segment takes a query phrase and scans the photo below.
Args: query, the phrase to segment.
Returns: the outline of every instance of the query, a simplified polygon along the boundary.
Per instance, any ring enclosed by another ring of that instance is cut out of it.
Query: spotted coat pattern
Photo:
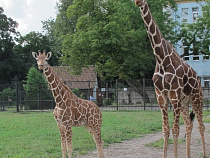
[[[156,60],[156,64],[155,71],[153,76],[153,80],[155,88],[157,100],[159,104],[162,114],[163,126],[162,126],[164,137],[164,146],[163,157],[166,158],[167,156],[167,152],[168,140],[170,132],[168,120],[168,110],[167,106],[169,100],[173,106],[174,116],[174,121],[172,131],[173,136],[174,140],[174,157],[177,157],[177,142],[179,134],[179,124],[180,112],[184,120],[186,127],[186,150],[186,157],[189,158],[190,156],[190,146],[191,134],[193,125],[191,120],[189,116],[189,104],[191,104],[193,111],[196,115],[199,124],[199,128],[203,145],[204,158],[205,156],[205,144],[204,133],[205,127],[202,120],[203,104],[203,96],[200,81],[195,71],[186,63],[183,60],[169,42],[165,40],[158,27],[158,26],[153,18],[146,0],[135,0],[135,4],[140,7],[140,12],[146,28]]]
[[[72,126],[84,126],[92,135],[97,147],[99,158],[104,158],[103,148],[103,144],[101,136],[102,115],[98,106],[93,102],[79,98],[64,84],[61,81],[47,62],[51,55],[51,51],[46,55],[45,51],[43,55],[39,50],[39,55],[34,52],[32,53],[37,62],[39,69],[42,69],[53,95],[56,105],[53,114],[57,123],[60,133],[61,137],[62,157],[66,158],[66,150],[68,153],[68,157],[71,158],[72,156]]]

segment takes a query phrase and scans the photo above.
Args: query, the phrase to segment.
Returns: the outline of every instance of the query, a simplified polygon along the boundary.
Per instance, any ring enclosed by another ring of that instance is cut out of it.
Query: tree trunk
[[[127,81],[129,80],[126,81],[129,85],[130,86],[139,94],[143,97],[144,104],[145,103],[150,103],[150,100],[145,90],[145,88],[142,84],[141,82],[133,81]]]

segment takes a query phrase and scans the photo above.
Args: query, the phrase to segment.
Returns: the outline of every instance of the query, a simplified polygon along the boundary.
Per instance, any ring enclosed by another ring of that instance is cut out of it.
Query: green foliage
[[[14,38],[18,36],[19,34],[16,30],[17,26],[18,26],[17,22],[10,18],[9,18],[4,14],[3,13],[4,11],[2,7],[0,7],[0,64],[0,84],[9,83],[13,80],[18,73],[17,73],[20,67],[19,64],[19,60],[13,50],[13,49],[15,45]],[[15,66],[15,70],[14,68]]]
[[[53,52],[52,55],[50,62],[49,60],[50,65],[58,65],[59,63],[59,62],[58,58],[62,55],[61,52],[61,44],[60,40],[56,34],[55,24],[55,20],[53,19],[47,19],[49,20],[42,21],[43,27],[44,31],[45,29],[45,33],[44,37],[48,40],[48,43],[44,43],[45,47],[47,46],[48,47],[44,49],[49,49],[49,51]]]
[[[15,89],[11,89],[9,86],[8,88],[6,88],[1,92],[0,93],[1,99],[3,99],[5,101],[10,101],[15,100],[16,96],[16,90]]]
[[[27,81],[26,81],[27,83],[24,87],[25,90],[28,91],[39,91],[39,87],[36,87],[38,86],[34,84],[46,83],[46,82],[43,76],[36,68],[32,67],[31,69],[30,67],[27,77]],[[45,88],[47,88],[46,86]]]
[[[36,100],[40,100],[41,97],[43,100],[51,98],[51,93],[49,89],[46,81],[43,76],[38,70],[33,67],[31,68],[30,68],[29,72],[28,72],[26,84],[24,85],[24,89],[26,92],[26,100],[35,100],[34,102],[29,102],[27,106],[28,106],[29,109],[35,109],[40,108],[38,104],[37,103],[39,102],[35,102]],[[46,109],[49,105],[47,107],[45,106]]]
[[[77,88],[70,90],[78,97],[85,99],[85,97],[84,97],[82,92]]]
[[[22,60],[24,65],[24,72],[28,72],[29,68],[33,66],[35,63],[35,61],[31,54],[32,52],[36,52],[39,50],[43,51],[44,49],[47,52],[51,51],[53,43],[54,42],[50,40],[49,36],[38,33],[32,31],[28,34],[24,36],[22,36],[17,40],[18,44],[16,46],[14,50]],[[49,59],[49,64],[53,65],[57,65],[58,64],[58,60],[56,56],[56,53],[52,53],[52,56],[50,61]],[[26,75],[27,74],[23,75],[26,76]]]
[[[49,51],[53,51],[53,49],[54,45],[53,40],[49,34],[44,35],[41,33],[31,32],[25,36],[21,36],[19,32],[15,31],[18,25],[18,23],[11,18],[8,18],[4,13],[3,15],[4,10],[0,6],[0,62],[0,83],[11,83],[13,79],[17,79],[18,81],[27,79],[26,78],[27,73],[29,69],[29,68],[33,66],[35,62],[34,61],[31,54],[32,51],[44,50]],[[51,65],[56,65],[58,64],[57,53],[53,53],[52,59],[50,61]],[[48,26],[52,25],[52,23],[46,23],[48,22],[44,23],[45,29]]]
[[[54,41],[53,50],[55,52],[59,55],[63,54],[62,53],[62,44],[63,36],[67,34],[67,32],[74,32],[75,28],[75,19],[68,19],[66,13],[67,8],[68,10],[69,5],[72,5],[73,1],[74,0],[60,0],[60,3],[57,3],[57,7],[58,13],[55,20],[51,30],[50,31]]]
[[[195,55],[200,54],[210,54],[209,48],[210,38],[210,1],[206,1],[206,3],[202,8],[203,15],[198,18],[196,23],[193,23],[189,24],[185,23],[181,24],[181,28],[178,33],[176,37],[177,42],[178,41],[181,40],[183,44],[187,47],[184,49],[188,50],[188,51],[184,52],[188,54],[183,54],[183,56],[188,55],[190,50],[193,53],[190,53]],[[193,48],[192,46],[193,44]]]
[[[103,105],[105,106],[112,105],[112,100],[109,98],[105,98],[103,101]]]
[[[160,149],[162,149],[163,148],[164,140],[162,137],[161,139],[151,143],[147,144],[146,145],[146,146],[153,147]],[[184,143],[185,141],[186,140],[180,139],[178,139],[178,144]],[[174,140],[173,139],[169,139],[168,142],[168,144],[174,144]]]
[[[134,5],[133,1],[121,0],[123,1],[113,0],[102,1],[98,0],[97,1],[89,0],[85,1],[83,0],[75,0],[74,3],[70,5],[66,13],[69,20],[77,19],[74,32],[69,32],[64,36],[63,45],[63,53],[66,55],[62,58],[64,62],[68,64],[76,71],[80,72],[82,67],[89,65],[94,65],[97,67],[97,71],[102,78],[105,75],[108,79],[117,77],[129,80],[130,79],[145,77],[151,77],[154,70],[155,61],[149,40],[138,8]],[[150,0],[148,3],[152,4],[151,9],[163,33],[167,32],[167,35],[172,34],[173,25],[168,25],[165,27],[166,20],[172,22],[168,19],[169,15],[163,12],[161,6],[169,4],[168,1],[160,1]]]

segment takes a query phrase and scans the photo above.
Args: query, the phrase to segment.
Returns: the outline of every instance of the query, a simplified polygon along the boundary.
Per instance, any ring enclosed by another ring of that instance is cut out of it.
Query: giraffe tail
[[[193,124],[193,122],[195,117],[195,113],[194,115],[193,110],[190,114],[190,118]],[[186,137],[186,132],[184,137],[185,139]]]
[[[195,116],[195,114],[193,112],[193,110],[190,114],[190,118],[193,123]]]

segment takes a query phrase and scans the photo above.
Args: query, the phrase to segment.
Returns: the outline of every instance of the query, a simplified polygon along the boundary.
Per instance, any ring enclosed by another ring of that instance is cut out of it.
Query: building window
[[[187,8],[182,8],[181,16],[182,18],[182,23],[188,23],[189,21],[189,9]]]
[[[182,58],[186,61],[189,61],[189,56],[185,56]]]
[[[199,61],[199,56],[195,55],[197,56],[193,56],[193,60],[195,61]]]
[[[199,8],[197,6],[196,8],[192,8],[192,14],[193,18],[192,16],[193,22],[194,23],[196,23],[198,18],[198,14]]]
[[[209,55],[203,55],[203,60],[209,60],[209,58],[210,60]]]
[[[204,87],[210,87],[210,78],[209,77],[205,77],[204,80]]]

